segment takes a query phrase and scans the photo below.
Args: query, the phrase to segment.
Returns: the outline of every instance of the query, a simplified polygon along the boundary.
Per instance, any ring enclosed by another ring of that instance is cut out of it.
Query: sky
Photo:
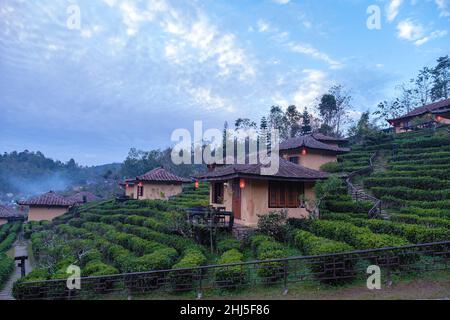
[[[194,120],[202,120],[204,129],[222,128],[225,120],[232,124],[237,117],[248,117],[258,122],[272,105],[308,107],[311,112],[319,96],[335,84],[343,84],[353,95],[351,117],[356,119],[364,110],[374,111],[378,102],[394,98],[396,85],[411,78],[424,66],[433,66],[437,57],[450,54],[450,0],[258,0],[209,0],[199,1],[145,0],[141,1],[123,0],[0,0],[0,152],[23,150],[41,151],[49,157],[65,161],[73,158],[83,166],[123,161],[131,147],[147,150],[172,146],[171,135],[175,129],[185,128],[193,132]],[[367,23],[379,17],[379,25]]]

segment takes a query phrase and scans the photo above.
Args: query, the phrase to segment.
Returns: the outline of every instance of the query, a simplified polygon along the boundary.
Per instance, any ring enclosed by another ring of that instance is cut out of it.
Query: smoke
[[[42,174],[38,176],[28,178],[16,175],[9,175],[4,177],[7,183],[10,187],[11,192],[14,193],[15,198],[20,197],[28,197],[38,195],[45,193],[49,191],[62,191],[68,188],[73,185],[73,181],[63,172],[55,172],[53,173],[48,173]]]

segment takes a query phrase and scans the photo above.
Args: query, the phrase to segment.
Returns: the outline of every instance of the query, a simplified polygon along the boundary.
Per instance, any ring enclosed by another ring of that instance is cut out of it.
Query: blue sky
[[[333,84],[340,83],[352,91],[354,108],[353,117],[368,109],[373,110],[378,102],[393,97],[395,85],[414,76],[420,67],[433,65],[436,58],[450,53],[450,0],[323,0],[319,1],[271,0],[184,1],[156,0],[135,1],[129,0],[18,1],[2,0],[0,6],[0,151],[39,150],[51,157],[65,161],[73,157],[81,164],[91,165],[124,160],[131,146],[147,150],[171,145],[170,136],[175,128],[193,129],[193,120],[203,120],[205,128],[221,128],[225,120],[232,121],[238,117],[248,117],[258,121],[275,104],[312,108],[315,99]],[[381,14],[381,30],[369,30],[366,25],[369,5],[379,6]],[[80,28],[75,24],[68,25],[75,5],[80,11]]]

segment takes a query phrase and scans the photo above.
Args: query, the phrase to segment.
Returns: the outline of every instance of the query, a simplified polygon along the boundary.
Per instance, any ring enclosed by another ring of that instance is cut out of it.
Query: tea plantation
[[[450,240],[450,134],[445,127],[434,131],[430,130],[399,135],[382,134],[353,147],[351,153],[341,156],[338,163],[324,165],[324,169],[334,173],[348,173],[368,166],[370,157],[378,150],[377,168],[373,174],[360,181],[366,190],[382,200],[386,211],[384,218],[368,219],[368,212],[374,204],[368,202],[354,201],[347,193],[345,184],[326,198],[321,210],[321,219],[312,220],[288,219],[287,224],[274,234],[258,233],[241,242],[226,234],[217,234],[213,253],[208,243],[196,241],[191,228],[186,225],[184,209],[195,206],[208,205],[208,184],[201,184],[198,190],[191,185],[185,187],[183,193],[166,202],[156,200],[117,202],[113,200],[83,206],[78,212],[68,213],[56,219],[51,223],[29,223],[25,225],[24,234],[31,239],[32,249],[37,267],[20,282],[66,278],[66,268],[72,264],[80,265],[83,276],[95,276],[144,271],[189,268],[211,264],[226,264],[257,260],[278,259],[293,256],[309,256],[378,248],[397,247],[406,245]],[[248,274],[243,275],[241,267],[227,267],[214,272],[215,280],[231,289],[235,283],[244,283]],[[280,263],[272,262],[269,268],[256,268],[252,277],[258,277],[276,282],[280,275]],[[313,264],[307,267],[314,271],[320,271],[321,266]],[[192,278],[186,277],[186,283],[192,282]]]
[[[15,223],[10,223],[0,226],[0,288],[2,288],[4,284],[13,270],[14,268],[14,260],[5,253],[10,249],[14,242],[16,238],[18,233],[20,232],[21,225],[20,221]]]

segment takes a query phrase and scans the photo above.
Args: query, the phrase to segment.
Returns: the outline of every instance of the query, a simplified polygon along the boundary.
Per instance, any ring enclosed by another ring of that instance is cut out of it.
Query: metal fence
[[[67,280],[52,280],[33,282],[17,282],[14,288],[14,295],[16,299],[90,299],[140,296],[153,294],[156,299],[163,293],[172,294],[187,293],[191,298],[200,297],[205,293],[227,290],[238,290],[257,286],[278,285],[282,286],[284,290],[288,290],[289,284],[304,281],[318,281],[333,284],[347,283],[367,276],[366,272],[369,265],[376,265],[380,267],[383,273],[384,280],[388,280],[393,274],[434,271],[449,269],[450,265],[450,240],[445,242],[431,243],[398,247],[355,251],[343,253],[314,256],[304,256],[273,260],[259,261],[222,265],[212,265],[193,268],[165,270],[156,271],[81,278],[81,290],[67,290]]]

